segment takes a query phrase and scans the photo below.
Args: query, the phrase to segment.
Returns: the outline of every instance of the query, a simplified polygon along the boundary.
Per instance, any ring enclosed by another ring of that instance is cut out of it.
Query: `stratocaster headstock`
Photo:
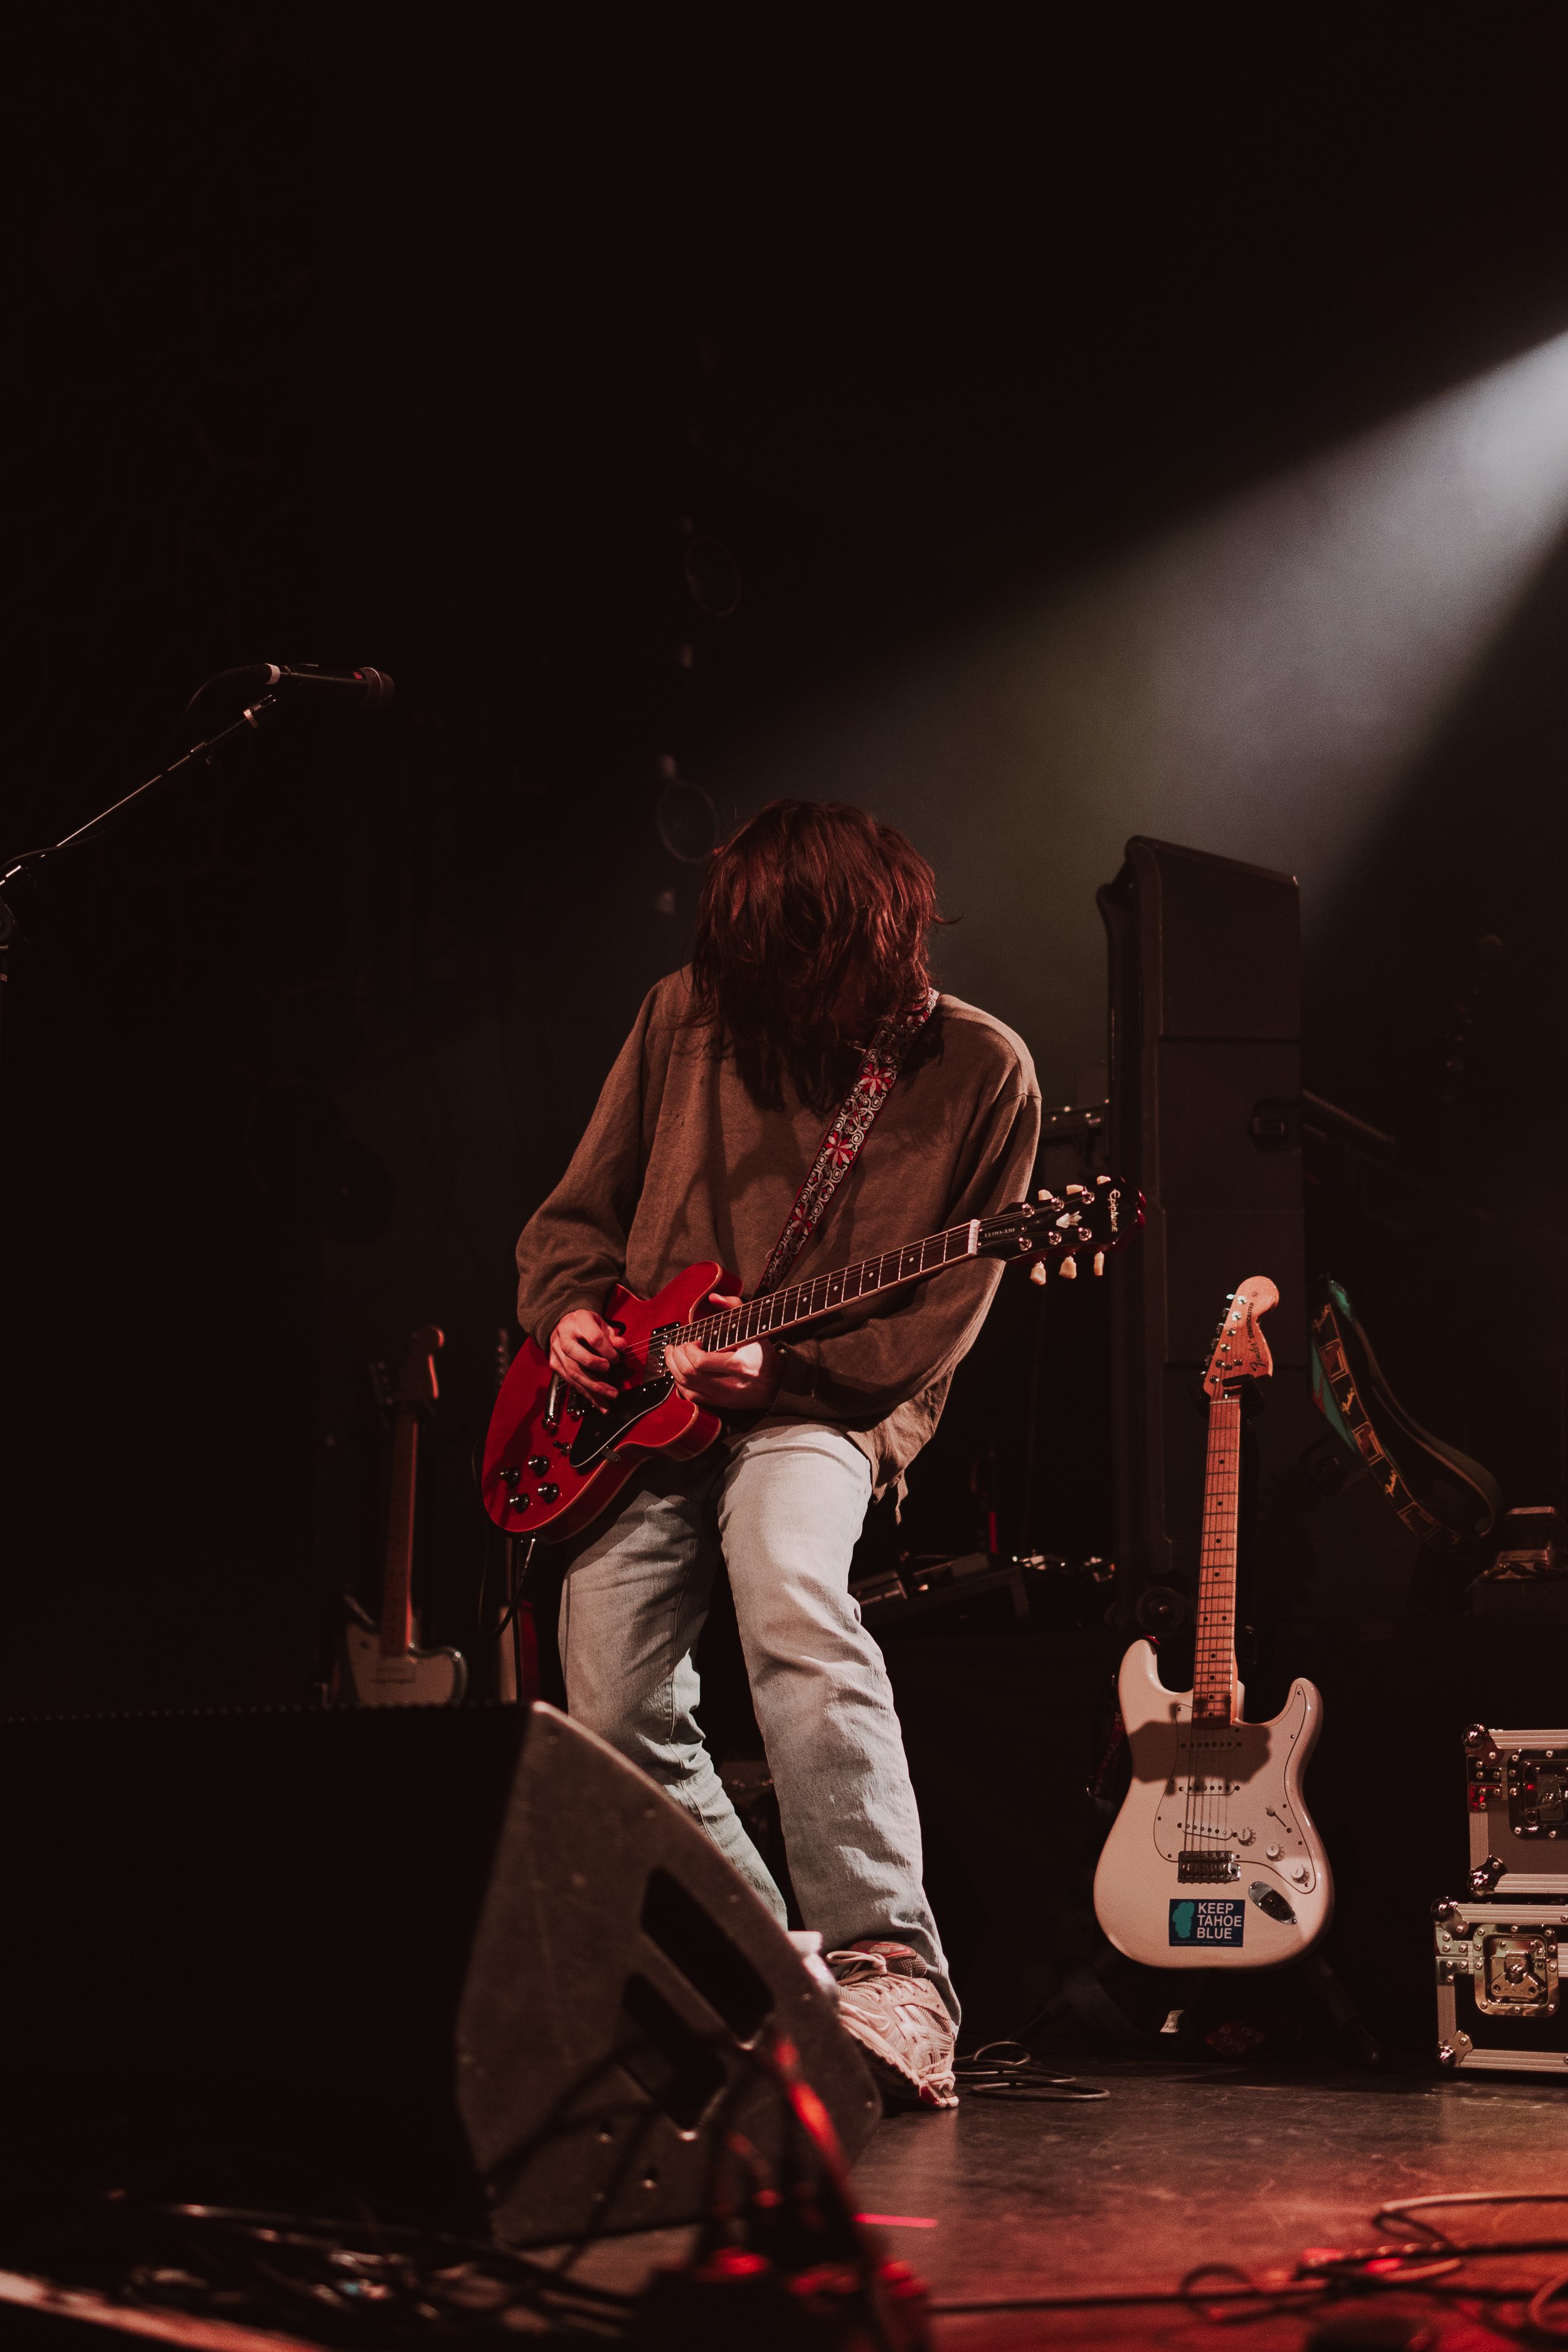
[[[977,1244],[978,1255],[1008,1258],[1032,1256],[1031,1280],[1045,1283],[1054,1265],[1063,1277],[1076,1276],[1079,1258],[1089,1256],[1094,1275],[1102,1274],[1106,1254],[1126,1245],[1143,1222],[1144,1205],[1142,1193],[1121,1178],[1100,1175],[1092,1185],[1068,1184],[1060,1196],[1042,1188],[1034,1202],[1014,1202],[982,1223]]]
[[[1279,1302],[1278,1288],[1268,1276],[1248,1277],[1227,1300],[1204,1381],[1205,1391],[1211,1399],[1235,1394],[1241,1380],[1268,1378],[1273,1370],[1271,1353],[1259,1328],[1259,1319]]]
[[[395,1407],[406,1407],[436,1402],[438,1392],[435,1357],[444,1345],[444,1333],[436,1326],[426,1326],[413,1334],[402,1360],[392,1401]]]

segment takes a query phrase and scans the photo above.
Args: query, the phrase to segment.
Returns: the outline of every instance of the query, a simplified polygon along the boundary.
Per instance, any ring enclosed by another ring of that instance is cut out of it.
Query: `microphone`
[[[260,663],[247,674],[266,692],[298,694],[306,698],[333,698],[371,710],[386,708],[395,698],[395,681],[389,674],[367,666],[347,674],[324,673],[311,665],[286,666]]]

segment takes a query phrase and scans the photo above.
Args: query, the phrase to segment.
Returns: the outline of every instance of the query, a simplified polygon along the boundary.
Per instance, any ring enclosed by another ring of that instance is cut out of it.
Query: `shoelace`
[[[924,1969],[890,1969],[883,1953],[847,1948],[827,1952],[823,1956],[826,1965],[840,1984],[851,1984],[886,1977],[903,1982],[918,1982],[924,1974]]]

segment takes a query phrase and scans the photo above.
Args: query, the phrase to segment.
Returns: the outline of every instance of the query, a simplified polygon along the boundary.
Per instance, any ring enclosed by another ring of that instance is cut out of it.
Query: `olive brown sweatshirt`
[[[616,1281],[648,1297],[691,1263],[714,1258],[732,1271],[750,1297],[821,1144],[827,1119],[784,1085],[782,1108],[760,1103],[707,1028],[690,1023],[688,975],[678,972],[649,992],[563,1178],[529,1223],[518,1244],[520,1322],[545,1347],[558,1320],[574,1307],[602,1310]],[[1039,1136],[1039,1096],[1029,1052],[1012,1030],[974,1007],[943,994],[847,1177],[790,1270],[789,1281],[879,1254],[1026,1196]],[[994,1261],[967,1263],[790,1338],[783,1384],[765,1423],[804,1419],[837,1424],[868,1454],[878,1491],[895,1484],[935,1428],[954,1370],[977,1336],[1001,1273]]]

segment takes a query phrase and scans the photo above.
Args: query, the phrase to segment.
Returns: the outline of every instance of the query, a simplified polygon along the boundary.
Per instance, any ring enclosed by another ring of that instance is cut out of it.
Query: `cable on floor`
[[[954,2063],[956,2085],[963,2095],[1016,2103],[1090,2103],[1105,2100],[1110,2095],[1106,2088],[1081,2084],[1075,2076],[1051,2074],[1021,2042],[1010,2040],[991,2041]]]

